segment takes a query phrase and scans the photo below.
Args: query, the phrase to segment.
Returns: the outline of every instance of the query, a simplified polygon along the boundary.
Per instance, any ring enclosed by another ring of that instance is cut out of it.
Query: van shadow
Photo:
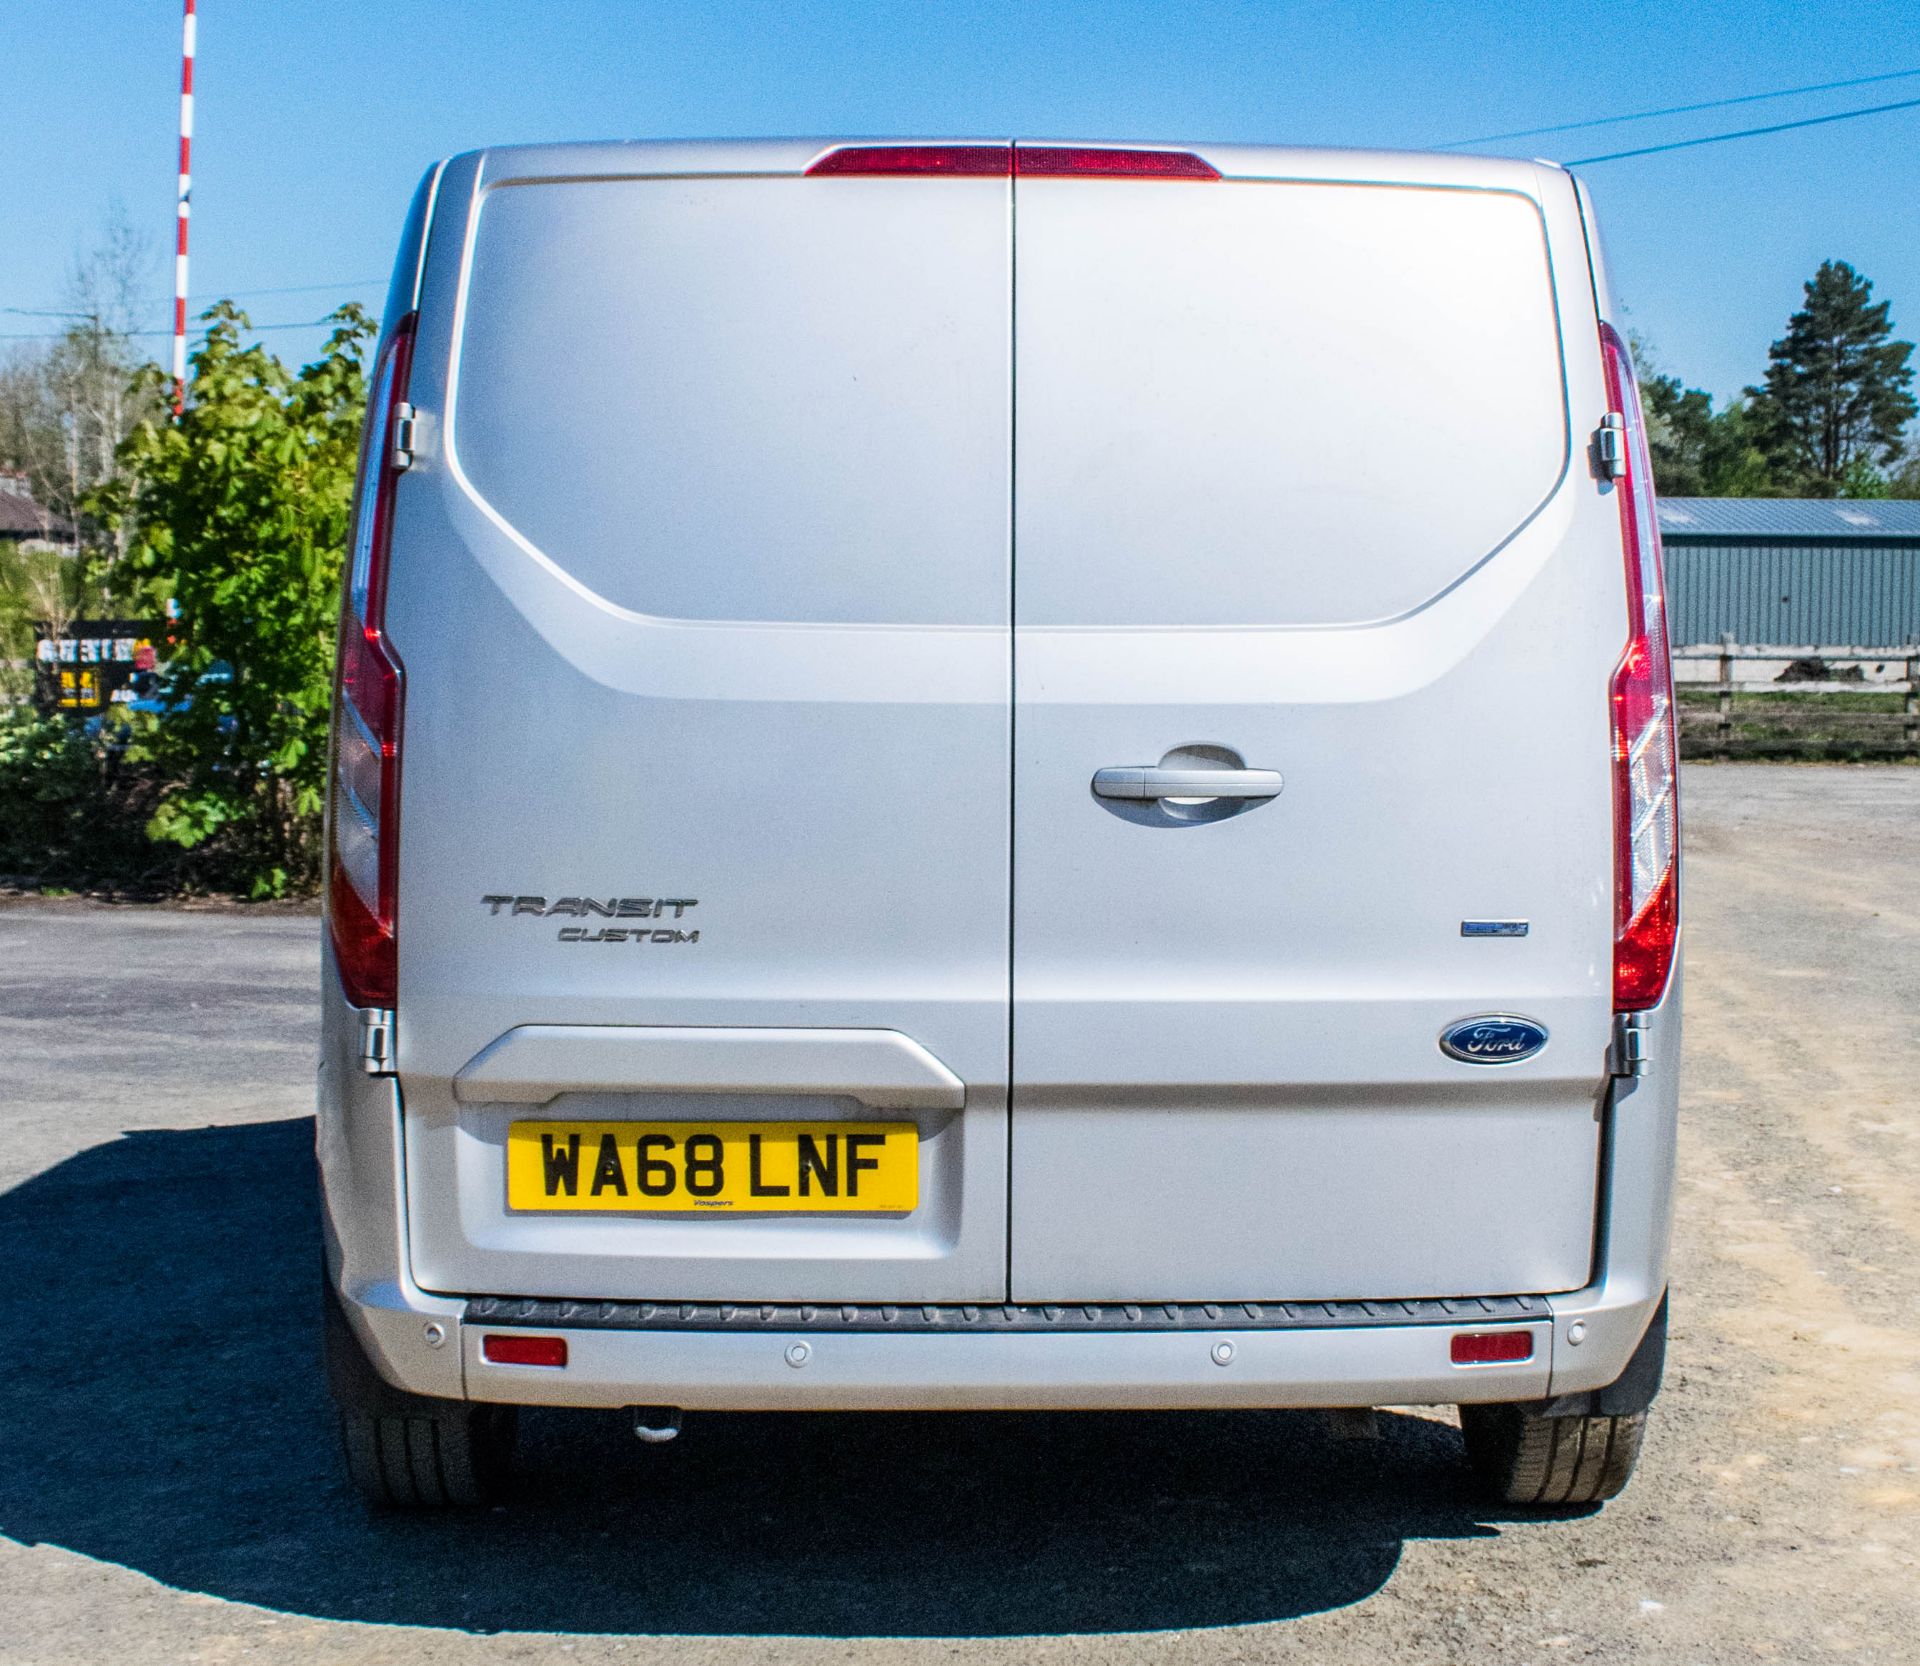
[[[1493,1531],[1465,1494],[1455,1430],[1420,1418],[1383,1417],[1380,1441],[1337,1443],[1312,1414],[699,1416],[671,1447],[643,1448],[614,1414],[525,1413],[520,1482],[505,1507],[460,1518],[370,1515],[340,1479],[319,1362],[312,1123],[303,1119],[189,1131],[136,1133],[82,1153],[0,1197],[0,1248],[17,1342],[0,1391],[0,1532],[133,1568],[171,1586],[309,1616],[495,1631],[948,1636],[1149,1630],[1276,1620],[1356,1602],[1384,1585],[1408,1537],[1483,1537]]]

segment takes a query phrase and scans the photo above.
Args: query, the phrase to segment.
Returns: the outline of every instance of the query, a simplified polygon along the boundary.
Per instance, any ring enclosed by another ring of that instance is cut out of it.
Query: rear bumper
[[[1347,1406],[1474,1400],[1524,1400],[1544,1397],[1549,1380],[1550,1323],[1543,1319],[1511,1327],[1531,1333],[1534,1357],[1518,1365],[1458,1367],[1449,1364],[1450,1327],[1428,1325],[1237,1329],[1230,1325],[1161,1331],[846,1331],[754,1329],[750,1332],[584,1329],[541,1331],[568,1340],[565,1369],[490,1364],[482,1355],[483,1338],[499,1328],[469,1319],[461,1336],[467,1395],[486,1402],[614,1407],[645,1403],[714,1410],[1112,1409]]]
[[[492,1298],[415,1310],[404,1292],[390,1285],[344,1298],[356,1332],[401,1343],[381,1355],[380,1374],[415,1392],[510,1404],[617,1408],[644,1403],[712,1410],[825,1410],[1277,1408],[1528,1401],[1610,1382],[1624,1370],[1655,1304],[1621,1310],[1599,1304],[1595,1293],[1479,1301],[1272,1306],[1163,1309],[806,1309],[664,1308],[656,1325],[631,1322],[643,1304],[583,1304]],[[1527,1333],[1531,1357],[1513,1364],[1457,1366],[1449,1358],[1452,1335],[1497,1329]],[[484,1357],[487,1335],[562,1336],[568,1345],[565,1368],[497,1364]],[[430,1326],[443,1337],[419,1375],[395,1368],[424,1355],[416,1341]],[[1583,1326],[1578,1344],[1565,1334],[1574,1322]]]
[[[1163,1327],[1096,1319],[987,1324],[817,1323],[777,1311],[756,1323],[650,1322],[644,1313],[586,1316],[584,1309],[608,1304],[508,1303],[421,1291],[406,1269],[401,1111],[392,1081],[358,1074],[347,1023],[329,1023],[322,1064],[319,1141],[329,1273],[355,1337],[381,1379],[417,1395],[507,1403],[614,1407],[669,1404],[692,1409],[1008,1409],[1286,1407],[1537,1401],[1604,1388],[1625,1372],[1666,1290],[1679,1041],[1679,978],[1652,1020],[1652,1070],[1615,1083],[1610,1105],[1595,1280],[1580,1291],[1491,1302],[1340,1304],[1339,1323],[1268,1309],[1257,1323],[1238,1318],[1239,1309],[1190,1310]],[[492,1364],[481,1353],[487,1331],[519,1327],[567,1339],[565,1369]],[[1454,1367],[1449,1340],[1459,1329],[1526,1328],[1534,1345],[1521,1364]]]
[[[391,1284],[343,1298],[357,1333],[395,1343],[380,1355],[380,1375],[413,1392],[509,1404],[617,1408],[641,1403],[710,1410],[823,1410],[1288,1408],[1533,1401],[1610,1383],[1624,1371],[1659,1299],[1610,1305],[1599,1290],[1558,1298],[1514,1298],[1490,1303],[1350,1304],[1450,1310],[1446,1315],[1365,1323],[1345,1312],[1337,1323],[1249,1322],[1242,1307],[1221,1307],[1217,1323],[1185,1313],[1179,1326],[1106,1328],[1087,1322],[1023,1326],[996,1320],[1006,1309],[985,1309],[978,1324],[842,1325],[834,1308],[820,1322],[674,1323],[659,1328],[561,1320],[558,1311],[578,1304],[426,1298],[431,1314]],[[1531,1357],[1516,1364],[1457,1366],[1450,1359],[1450,1339],[1460,1331],[1526,1331]],[[496,1364],[483,1354],[487,1335],[518,1332],[566,1339],[565,1368]],[[418,1340],[430,1327],[445,1339],[428,1350]]]

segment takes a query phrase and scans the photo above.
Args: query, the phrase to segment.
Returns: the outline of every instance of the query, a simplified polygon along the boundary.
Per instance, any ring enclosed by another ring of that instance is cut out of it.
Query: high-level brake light
[[[811,163],[804,172],[809,175],[1004,177],[1012,173],[1012,149],[1007,144],[931,144],[927,145],[846,146],[830,150]]]
[[[363,438],[338,638],[333,723],[326,915],[337,969],[349,1002],[358,1007],[392,1007],[396,994],[397,827],[403,670],[384,634],[384,609],[395,481],[403,465],[395,461],[399,422],[407,387],[415,322],[410,316],[390,338],[375,368]]]
[[[1221,177],[1214,167],[1192,152],[1115,147],[967,144],[843,146],[829,151],[813,161],[804,172],[811,176],[1090,177],[1209,180]]]
[[[1614,1007],[1620,1011],[1646,1010],[1660,1002],[1670,978],[1678,934],[1678,879],[1677,756],[1673,690],[1660,541],[1654,510],[1652,472],[1635,378],[1627,345],[1610,325],[1601,325],[1601,336],[1609,401],[1625,429],[1624,456],[1613,486],[1619,500],[1630,626],[1628,644],[1611,683],[1616,871],[1614,978]]]
[[[1017,176],[1046,177],[1127,177],[1169,179],[1213,180],[1220,178],[1217,168],[1191,152],[1106,147],[1021,145],[1016,149],[1014,170]]]

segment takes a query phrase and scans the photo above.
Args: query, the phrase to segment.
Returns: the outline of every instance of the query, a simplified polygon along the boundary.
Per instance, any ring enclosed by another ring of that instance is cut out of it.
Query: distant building
[[[18,471],[0,470],[0,539],[15,546],[34,545],[69,549],[75,544],[75,529],[70,521],[39,504],[33,495],[27,477]]]
[[[1697,498],[1660,498],[1657,513],[1665,552],[1671,634],[1676,646],[1716,645],[1728,634],[1741,646],[1893,648],[1920,642],[1920,501]]]

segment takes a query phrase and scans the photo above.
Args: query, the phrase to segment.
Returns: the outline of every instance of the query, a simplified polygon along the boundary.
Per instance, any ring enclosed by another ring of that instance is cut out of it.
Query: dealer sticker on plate
[[[806,1212],[907,1213],[918,1201],[918,1129],[910,1122],[858,1123],[753,1122],[673,1123],[530,1121],[511,1124],[507,1144],[507,1202],[518,1211],[799,1213]]]

